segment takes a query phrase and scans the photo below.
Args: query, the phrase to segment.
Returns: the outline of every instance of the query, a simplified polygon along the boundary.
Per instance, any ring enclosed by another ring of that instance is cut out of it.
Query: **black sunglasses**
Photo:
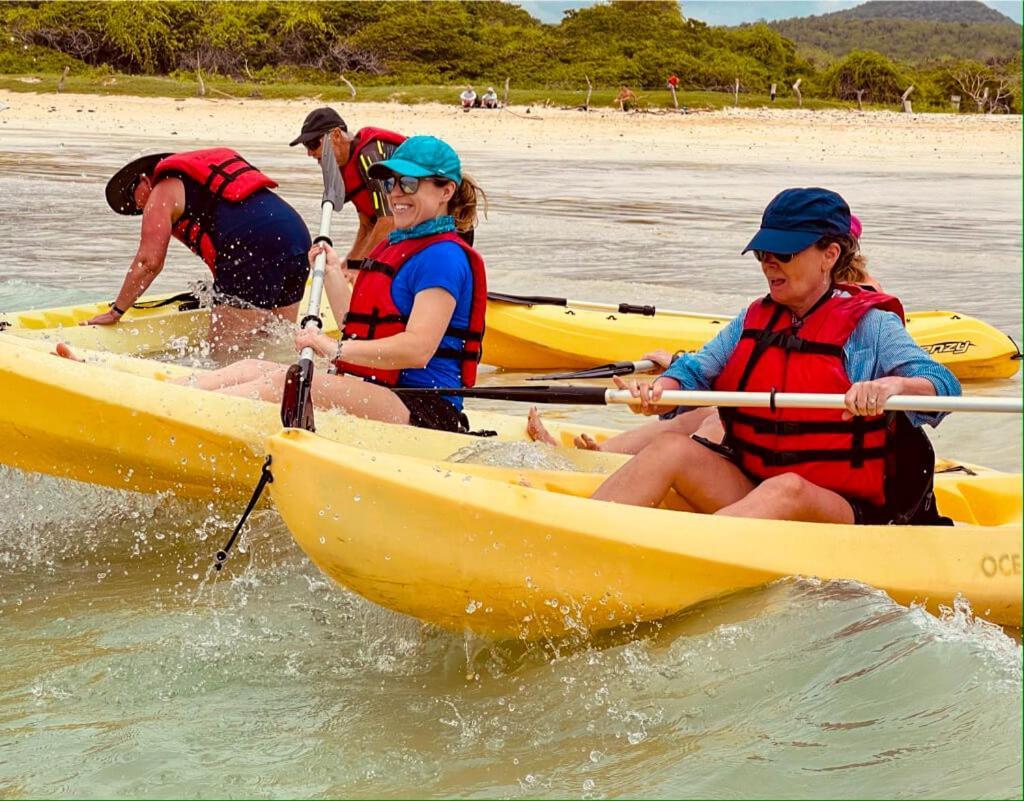
[[[323,135],[322,135],[316,139],[304,142],[303,144],[307,151],[312,152],[318,149],[322,143]]]
[[[380,180],[386,193],[390,194],[394,189],[397,184],[403,194],[410,195],[415,194],[418,190],[422,180],[428,180],[437,186],[442,186],[449,182],[448,180],[439,178],[421,178],[407,175],[397,176],[393,174]]]
[[[770,256],[772,257],[780,263],[787,264],[793,259],[796,254],[787,254],[775,253],[768,251],[754,249],[752,252],[755,258],[758,262],[762,262]]]

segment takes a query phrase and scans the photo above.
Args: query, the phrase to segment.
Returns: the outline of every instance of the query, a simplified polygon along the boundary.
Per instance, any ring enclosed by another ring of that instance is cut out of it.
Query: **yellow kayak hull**
[[[327,576],[379,605],[455,631],[471,630],[487,637],[532,639],[598,631],[658,619],[716,596],[793,575],[856,580],[881,588],[900,604],[921,603],[934,612],[962,593],[978,615],[1000,624],[1021,626],[1021,475],[998,474],[973,477],[940,476],[936,481],[940,510],[958,519],[957,527],[844,526],[730,518],[606,504],[585,498],[600,482],[601,476],[441,464],[431,459],[356,450],[302,431],[289,430],[270,437],[268,447],[273,459],[272,499],[298,544]]]
[[[230,397],[168,382],[193,372],[187,368],[127,356],[77,351],[88,360],[83,364],[51,355],[49,343],[0,336],[0,463],[13,467],[137,492],[171,492],[183,497],[221,499],[248,497],[258,476],[267,437],[280,429],[279,404]],[[354,416],[317,410],[317,430],[330,439],[373,450],[445,458],[479,438],[363,420]],[[470,418],[475,428],[495,430],[501,439],[525,439],[525,418],[473,411]],[[612,471],[623,457],[566,449],[564,453],[579,469]],[[573,430],[553,423],[550,429],[571,445]],[[597,431],[601,439],[616,432]]]
[[[636,359],[653,350],[696,351],[717,334],[731,318],[664,312],[650,318],[635,314],[623,315],[552,306],[524,306],[490,301],[487,312],[487,329],[483,346],[485,362],[505,369],[542,370],[589,367],[612,361]],[[0,329],[24,337],[64,342],[82,348],[134,355],[158,354],[197,343],[207,335],[210,314],[208,309],[181,311],[182,303],[173,303],[157,308],[129,310],[116,326],[80,326],[82,322],[110,308],[105,302],[1,314]],[[1010,378],[1020,367],[1019,351],[1010,337],[976,318],[945,311],[909,313],[906,327],[916,341],[962,380]],[[336,335],[338,328],[327,304],[323,304],[325,332]],[[170,296],[157,296],[155,302]]]
[[[730,317],[660,314],[647,317],[635,314],[623,315],[554,306],[526,306],[491,302],[488,307],[484,359],[487,363],[510,369],[547,370],[590,367],[613,361],[634,360],[656,349],[672,352],[698,350],[728,324]],[[908,313],[907,328],[919,345],[962,380],[1009,378],[1020,368],[1019,349],[1010,337],[978,319],[946,311]]]

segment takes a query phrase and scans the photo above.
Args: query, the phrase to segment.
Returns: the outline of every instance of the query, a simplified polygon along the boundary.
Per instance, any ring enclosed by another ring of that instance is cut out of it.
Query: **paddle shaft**
[[[604,303],[547,296],[522,295],[494,292],[488,293],[488,299],[495,302],[519,305],[549,305],[586,310],[624,314],[638,314],[644,316],[675,316],[696,319],[706,319],[727,322],[730,317],[721,315],[694,313],[668,309],[656,309],[656,306],[625,303]]]
[[[432,389],[400,388],[393,390],[400,395],[444,395],[537,403],[554,403],[584,405],[600,405],[617,404],[640,405],[641,401],[626,390],[605,389],[597,387],[561,386],[520,386],[516,387],[442,388]],[[690,391],[677,390],[664,392],[658,402],[659,406],[705,407],[710,406],[733,407],[846,409],[845,398],[841,394]],[[963,412],[1022,413],[1024,406],[1021,398],[896,395],[889,398],[884,407],[884,411],[915,411],[928,413]]]
[[[326,253],[321,250],[315,258],[312,272],[310,298],[303,322],[302,328],[318,327],[322,294],[325,277]],[[317,241],[329,241],[329,235],[331,220],[334,209],[333,201],[324,199],[321,208],[321,219]],[[300,359],[313,360],[314,350],[307,346],[300,352]]]
[[[654,361],[643,359],[635,361],[620,361],[570,372],[556,373],[533,377],[527,377],[527,381],[567,380],[589,378],[603,378],[649,372],[657,368]]]

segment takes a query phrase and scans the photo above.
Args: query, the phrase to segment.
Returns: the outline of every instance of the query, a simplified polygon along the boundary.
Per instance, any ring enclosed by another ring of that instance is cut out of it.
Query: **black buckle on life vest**
[[[885,460],[888,449],[883,446],[872,448],[785,450],[774,450],[747,442],[733,435],[729,440],[729,445],[739,452],[745,452],[757,457],[768,467],[788,467],[807,462],[849,462],[855,467],[863,467],[864,462],[872,460]]]
[[[798,352],[842,357],[843,353],[842,346],[816,342],[802,338],[787,330],[773,331],[764,331],[756,329],[744,329],[740,338],[754,339],[765,348],[770,347],[778,347],[786,350]]]
[[[375,306],[371,313],[362,313],[349,311],[344,318],[343,327],[345,323],[359,323],[368,325],[366,339],[374,339],[376,331],[378,325],[390,323],[406,323],[408,318],[401,315],[382,315],[378,313],[378,309]]]
[[[864,433],[882,430],[887,427],[887,421],[884,416],[871,420],[856,418],[851,422],[835,421],[796,421],[767,419],[739,411],[732,411],[727,415],[730,421],[750,426],[758,435],[791,436],[806,434],[851,434],[854,438],[854,447],[859,445],[863,446]]]
[[[203,186],[219,201],[222,197],[227,187],[241,175],[257,169],[239,155],[228,159],[218,164],[209,165],[210,173]],[[233,172],[228,172],[227,169],[230,165],[240,163],[244,166]],[[214,180],[219,177],[223,180],[216,190],[212,189]]]
[[[397,271],[393,266],[386,264],[375,259],[365,258],[360,269],[364,272],[378,272],[382,273],[390,278],[394,277]]]

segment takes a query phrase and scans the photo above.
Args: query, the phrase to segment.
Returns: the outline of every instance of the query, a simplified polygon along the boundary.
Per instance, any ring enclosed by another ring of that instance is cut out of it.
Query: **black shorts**
[[[469,429],[468,418],[450,402],[442,397],[429,395],[418,395],[414,396],[401,396],[402,403],[406,406],[410,414],[410,425],[424,428],[457,433],[467,433]]]
[[[253,307],[267,310],[291,305],[300,301],[304,293],[306,282],[310,269],[306,252],[280,258],[272,262],[262,262],[258,260],[246,260],[238,262],[225,261],[217,266],[214,278],[214,296],[217,303],[244,308]]]

